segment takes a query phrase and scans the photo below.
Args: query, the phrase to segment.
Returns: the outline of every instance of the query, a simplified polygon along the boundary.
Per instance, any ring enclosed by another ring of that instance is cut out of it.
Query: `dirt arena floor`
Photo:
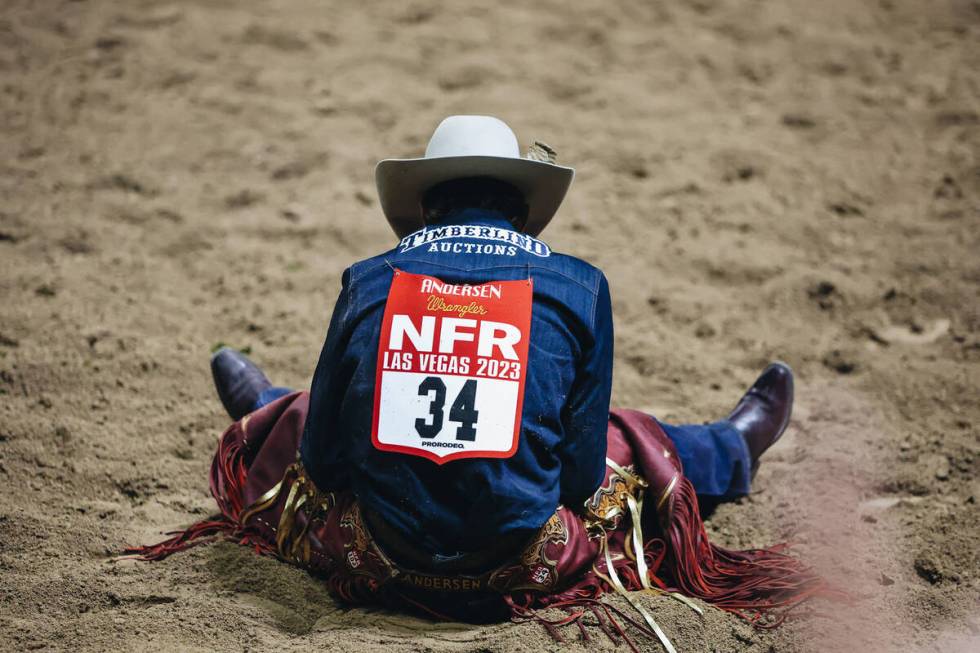
[[[600,633],[586,646],[572,630],[560,645],[535,624],[482,627],[433,623],[379,611],[343,608],[306,574],[232,545],[207,546],[153,565],[113,559],[127,544],[148,543],[213,511],[205,474],[225,417],[212,389],[207,355],[219,341],[249,350],[279,384],[308,385],[345,266],[394,244],[375,197],[372,167],[380,157],[418,155],[438,120],[451,113],[488,113],[507,119],[525,144],[542,139],[579,172],[573,190],[544,240],[604,268],[611,284],[617,323],[614,404],[648,409],[665,419],[700,421],[723,416],[769,359],[786,359],[798,372],[796,416],[783,440],[764,459],[753,496],[717,510],[708,525],[715,541],[734,548],[786,541],[854,597],[850,604],[817,601],[797,620],[773,632],[757,631],[730,615],[709,609],[702,619],[674,600],[643,597],[680,651],[980,651],[980,405],[980,4],[975,0],[773,0],[412,2],[3,0],[0,17],[0,650],[566,651],[611,649]]]

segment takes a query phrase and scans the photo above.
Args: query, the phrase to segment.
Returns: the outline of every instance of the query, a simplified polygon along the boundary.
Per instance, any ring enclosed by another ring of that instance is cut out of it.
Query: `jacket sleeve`
[[[562,418],[565,437],[558,451],[562,467],[560,479],[560,491],[562,504],[576,511],[598,487],[605,476],[606,439],[611,391],[614,340],[611,301],[607,279],[602,275],[598,286],[593,321],[592,344],[584,351],[576,372],[576,378],[564,409]]]
[[[343,273],[341,291],[336,302],[326,337],[311,384],[309,410],[300,446],[301,461],[320,491],[331,491],[343,489],[349,484],[348,467],[343,454],[350,450],[340,441],[342,434],[337,432],[341,405],[350,381],[352,370],[351,366],[345,364],[344,357],[350,337],[352,304],[351,268]]]

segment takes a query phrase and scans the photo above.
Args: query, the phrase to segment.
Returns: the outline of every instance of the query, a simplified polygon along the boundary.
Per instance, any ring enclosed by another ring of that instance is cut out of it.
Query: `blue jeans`
[[[291,388],[271,386],[260,393],[252,410],[257,410],[294,391]]]
[[[751,461],[748,448],[740,433],[726,420],[700,425],[671,425],[657,421],[676,447],[685,473],[699,496],[712,498],[720,501],[732,499],[749,494],[751,478]],[[255,410],[293,391],[288,388],[272,386],[263,391],[256,402]]]
[[[682,463],[685,476],[690,480],[698,495],[720,501],[732,499],[749,494],[751,479],[751,459],[747,444],[742,436],[731,423],[725,420],[703,425],[688,425],[676,426],[657,421],[674,444]]]

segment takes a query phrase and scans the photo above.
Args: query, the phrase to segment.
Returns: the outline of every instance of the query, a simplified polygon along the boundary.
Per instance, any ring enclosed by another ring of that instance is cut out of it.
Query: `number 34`
[[[447,390],[444,382],[440,377],[430,376],[425,378],[419,386],[418,393],[422,397],[434,393],[429,409],[429,417],[415,419],[415,429],[422,438],[434,438],[442,431],[444,420],[444,409]],[[456,440],[474,441],[476,437],[476,424],[479,413],[475,408],[477,381],[472,379],[466,381],[452,405],[449,414],[449,420],[460,423],[456,431]]]

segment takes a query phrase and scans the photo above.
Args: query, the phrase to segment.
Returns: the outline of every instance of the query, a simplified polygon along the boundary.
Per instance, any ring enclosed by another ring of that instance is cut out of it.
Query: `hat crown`
[[[425,159],[451,157],[482,156],[487,157],[520,158],[520,151],[517,137],[507,124],[495,117],[474,115],[458,115],[445,118],[438,126],[431,137],[425,152]]]

